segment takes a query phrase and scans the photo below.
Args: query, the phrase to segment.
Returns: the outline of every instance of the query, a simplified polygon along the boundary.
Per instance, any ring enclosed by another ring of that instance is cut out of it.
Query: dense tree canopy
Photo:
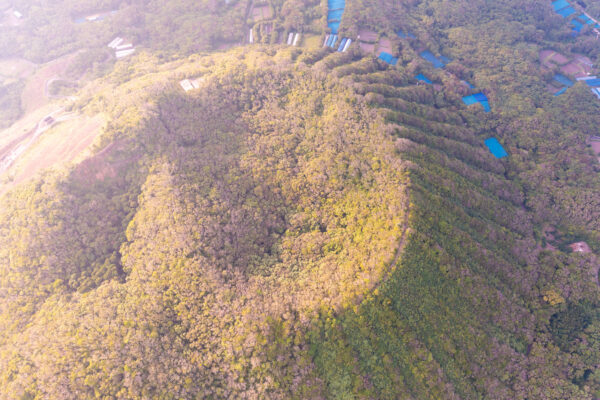
[[[272,1],[274,36],[259,36],[263,45],[188,56],[246,40],[248,2],[63,2],[51,5],[23,1],[27,27],[38,24],[37,30],[2,27],[14,40],[6,50],[42,61],[78,49],[84,39],[91,43],[72,68],[78,76],[96,64],[95,80],[78,93],[73,109],[82,113],[106,112],[111,118],[91,157],[66,169],[49,171],[0,198],[0,397],[29,399],[136,398],[593,399],[600,396],[600,330],[598,270],[600,246],[600,167],[586,141],[600,126],[599,102],[581,82],[557,98],[547,92],[554,72],[540,69],[539,51],[550,48],[572,57],[576,52],[598,59],[597,42],[585,33],[575,38],[546,1],[348,1],[340,35],[354,36],[363,27],[389,39],[399,63],[393,68],[354,47],[344,53],[266,45],[292,30],[323,35],[325,2]],[[104,45],[118,33],[146,46],[131,62],[103,65]],[[110,8],[120,11],[101,23],[65,24],[44,53],[41,39],[60,22]],[[460,102],[469,89],[461,80],[468,80],[489,96],[492,113]],[[445,69],[434,69],[417,55],[424,48],[451,58]],[[489,136],[498,137],[510,157],[496,160],[483,144]],[[197,78],[201,88],[185,93],[177,83],[183,78]],[[568,245],[578,240],[588,243],[593,253],[573,253]],[[426,73],[436,85],[415,85],[415,74]],[[402,27],[416,38],[399,38],[395,32]]]

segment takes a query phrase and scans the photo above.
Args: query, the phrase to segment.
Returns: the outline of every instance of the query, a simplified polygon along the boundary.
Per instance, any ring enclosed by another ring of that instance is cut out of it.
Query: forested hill
[[[90,157],[66,168],[49,170],[0,197],[0,399],[197,399],[595,399],[600,397],[600,327],[598,270],[600,263],[600,165],[587,142],[600,125],[600,103],[582,81],[555,97],[550,90],[562,65],[544,67],[540,51],[551,50],[570,60],[583,55],[597,61],[599,43],[587,27],[577,36],[547,1],[347,1],[339,36],[365,39],[341,53],[321,46],[327,34],[326,3],[270,2],[272,36],[263,24],[248,20],[246,2],[198,2],[186,12],[185,2],[73,3],[65,1],[51,5],[23,1],[26,23],[55,14],[34,36],[38,39],[59,20],[115,8],[120,11],[98,25],[98,49],[118,33],[143,43],[135,57],[109,62],[79,92],[68,110],[88,115],[105,114],[109,120]],[[74,50],[81,44],[71,39],[47,45],[52,57]],[[366,52],[373,44],[390,48],[393,66]],[[299,30],[308,44],[298,47],[281,44],[279,39]],[[484,144],[494,136],[509,154],[496,159]],[[461,100],[476,93],[487,96],[490,112]],[[9,50],[22,57],[29,31],[4,29],[24,35]],[[445,68],[435,68],[420,56],[427,50],[445,61]],[[223,49],[245,41],[251,27],[259,44]],[[585,241],[590,252],[573,252],[569,244]],[[198,87],[185,93],[180,83],[187,78]],[[91,24],[68,28],[92,34]],[[112,28],[129,17],[127,31]]]
[[[0,381],[4,398],[198,398],[556,398],[591,399],[597,387],[597,285],[592,274],[594,258],[541,249],[534,222],[540,215],[523,208],[524,188],[507,178],[509,164],[494,159],[483,147],[476,128],[464,125],[474,114],[464,112],[455,100],[429,87],[413,85],[405,73],[354,53],[329,56],[327,52],[302,53],[239,49],[226,55],[195,58],[178,66],[137,65],[143,75],[115,87],[119,72],[107,78],[86,108],[105,107],[115,116],[97,155],[64,174],[50,174],[3,197],[0,246],[2,296]],[[180,76],[204,77],[201,89],[185,94],[176,84]]]

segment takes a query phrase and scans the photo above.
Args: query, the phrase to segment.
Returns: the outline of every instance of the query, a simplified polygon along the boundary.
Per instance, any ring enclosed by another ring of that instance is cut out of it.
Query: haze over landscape
[[[0,0],[0,399],[389,399],[596,400],[600,393],[600,0]]]

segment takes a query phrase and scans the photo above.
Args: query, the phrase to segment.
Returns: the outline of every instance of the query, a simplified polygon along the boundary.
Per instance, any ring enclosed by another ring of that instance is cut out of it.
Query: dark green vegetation
[[[349,32],[365,25],[391,37],[400,25],[419,36],[415,43],[392,39],[402,64],[396,70],[354,51],[332,55],[325,51],[255,47],[161,64],[164,55],[144,54],[131,64],[119,63],[111,74],[84,90],[77,105],[84,113],[102,110],[113,117],[94,156],[66,172],[51,173],[2,197],[0,205],[0,398],[138,398],[591,399],[600,396],[600,323],[596,255],[570,253],[568,243],[585,239],[597,255],[600,250],[600,185],[598,164],[584,142],[600,125],[599,104],[581,83],[557,99],[547,94],[536,56],[541,48],[583,52],[597,58],[597,43],[586,36],[575,40],[545,2],[427,1],[388,6],[383,2],[349,2],[341,29]],[[467,90],[458,80],[467,79],[487,90],[495,112],[463,107],[460,98]],[[430,69],[412,50],[424,45],[455,60],[446,67],[454,76]],[[511,157],[496,161],[482,145],[491,134],[501,139]],[[205,77],[200,89],[184,94],[176,83],[182,78]],[[424,71],[444,88],[414,85],[413,75]],[[85,70],[85,56],[74,69]]]
[[[21,81],[17,81],[4,85],[0,85],[0,129],[8,127],[13,122],[22,114],[21,106],[21,95],[24,85]]]

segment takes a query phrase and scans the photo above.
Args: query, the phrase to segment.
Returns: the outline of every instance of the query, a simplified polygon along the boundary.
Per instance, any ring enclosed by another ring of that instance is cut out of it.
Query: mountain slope
[[[455,98],[424,86],[414,86],[403,69],[394,70],[356,53],[336,54],[255,48],[152,67],[145,63],[113,74],[95,86],[93,95],[80,101],[84,111],[101,108],[114,116],[95,156],[63,173],[52,173],[3,197],[0,218],[0,327],[0,395],[7,398],[398,398],[591,399],[598,388],[598,316],[593,305],[599,289],[592,277],[593,256],[579,257],[540,249],[533,222],[539,216],[523,207],[524,189],[506,177],[510,165],[489,155],[477,130],[463,123],[481,112],[461,112]],[[175,83],[183,77],[203,77],[201,89],[185,95]]]

